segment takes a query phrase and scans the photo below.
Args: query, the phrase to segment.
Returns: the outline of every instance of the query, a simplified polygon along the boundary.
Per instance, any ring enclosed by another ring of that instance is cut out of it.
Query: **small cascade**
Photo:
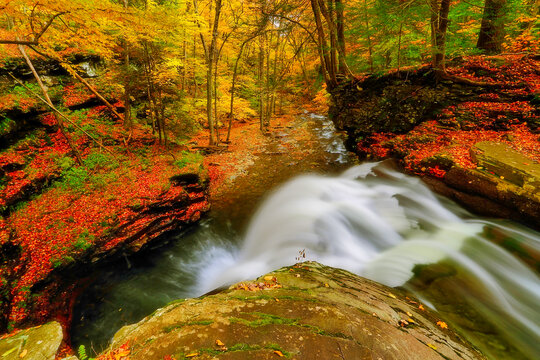
[[[418,265],[446,262],[465,278],[466,287],[453,289],[468,299],[468,303],[476,306],[474,310],[510,339],[521,351],[530,356],[539,353],[540,335],[540,282],[538,276],[524,263],[506,250],[488,240],[485,229],[492,229],[536,252],[540,252],[540,235],[532,230],[481,220],[472,220],[465,211],[433,194],[419,179],[407,176],[378,163],[368,163],[351,168],[339,177],[329,177],[314,175],[301,176],[287,183],[267,199],[254,217],[231,266],[209,265],[199,273],[200,293],[220,286],[255,277],[294,262],[299,251],[304,249],[308,259],[344,269],[390,286],[409,286]]]

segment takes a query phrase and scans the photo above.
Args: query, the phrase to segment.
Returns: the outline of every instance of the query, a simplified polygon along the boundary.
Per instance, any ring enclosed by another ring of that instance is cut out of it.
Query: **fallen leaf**
[[[274,353],[280,357],[284,357],[283,353],[281,351],[277,350],[275,350]]]
[[[414,316],[413,315],[412,313],[408,312],[405,313],[410,317]]]
[[[20,353],[19,357],[22,358],[26,356],[28,352],[28,351],[29,350],[25,349]]]
[[[215,342],[217,346],[225,346],[225,344],[221,341],[218,339],[219,340],[215,340],[217,341]]]
[[[324,285],[325,287],[329,287],[329,286],[326,282]]]
[[[423,311],[425,311],[425,309],[423,305],[421,303],[418,308]]]
[[[437,323],[436,324],[442,328],[444,329],[448,329],[448,325],[445,322],[441,321],[437,321]]]
[[[396,299],[396,296],[393,294],[389,292],[387,293],[389,297],[390,296],[392,298]]]
[[[199,353],[197,352],[193,353],[192,353],[185,355],[186,358],[190,358],[194,357],[199,356]]]
[[[433,348],[431,349],[437,350],[437,347],[435,345],[428,343],[428,345],[427,343],[428,347]]]
[[[274,277],[270,275],[268,275],[264,277],[264,280],[267,281],[273,281],[274,279]]]

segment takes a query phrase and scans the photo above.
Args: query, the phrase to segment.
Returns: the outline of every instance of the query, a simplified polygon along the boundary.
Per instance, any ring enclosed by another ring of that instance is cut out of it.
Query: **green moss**
[[[200,153],[196,152],[197,153],[191,153],[187,151],[183,151],[182,150],[180,159],[175,162],[176,166],[181,169],[191,164],[198,164],[202,163],[203,157]]]
[[[167,307],[171,305],[178,305],[183,303],[187,300],[185,299],[177,299],[172,301],[168,303],[167,303],[165,307]]]
[[[267,300],[271,301],[280,300],[303,301],[316,302],[320,302],[318,299],[314,298],[305,298],[297,296],[284,295],[276,296],[263,295],[260,295],[256,296],[231,296],[227,298],[224,299],[225,301],[229,299],[234,299],[243,301],[262,300]]]
[[[239,323],[243,324],[247,326],[256,327],[268,325],[284,325],[299,326],[299,319],[294,319],[281,317],[276,315],[257,312],[251,313],[243,313],[245,314],[254,316],[258,318],[258,319],[252,321],[240,318],[234,317],[228,319],[233,323]]]
[[[203,320],[199,321],[187,322],[170,326],[163,328],[164,332],[168,333],[186,326],[192,326],[196,325],[207,326],[213,324],[213,320]]]
[[[225,353],[238,352],[255,351],[262,350],[279,351],[287,358],[291,358],[293,354],[283,349],[277,344],[272,343],[263,345],[242,343],[238,343],[227,347],[227,350],[220,350],[212,348],[201,348],[192,352],[197,352],[201,354],[205,353],[212,356],[218,356]],[[180,359],[189,359],[186,357],[187,353],[180,353],[176,355]]]

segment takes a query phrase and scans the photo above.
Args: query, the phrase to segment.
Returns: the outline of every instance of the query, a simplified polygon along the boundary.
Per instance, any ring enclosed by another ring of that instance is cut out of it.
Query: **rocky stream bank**
[[[370,358],[403,359],[483,359],[482,355],[454,331],[435,313],[405,291],[386,287],[343,270],[324,266],[313,262],[305,262],[277,270],[253,280],[236,284],[218,293],[195,299],[178,300],[146,317],[137,324],[125,326],[117,332],[109,349],[100,355],[99,359],[125,358],[134,359],[244,359],[248,358],[273,359],[280,357],[298,359],[359,359]],[[44,335],[40,328],[25,331],[0,341],[0,350],[10,351],[6,359],[18,359],[22,353],[33,354],[37,341],[43,349],[58,347],[61,337],[58,325],[52,323],[45,326],[56,330],[57,336]],[[50,351],[43,359],[54,359],[54,351]]]

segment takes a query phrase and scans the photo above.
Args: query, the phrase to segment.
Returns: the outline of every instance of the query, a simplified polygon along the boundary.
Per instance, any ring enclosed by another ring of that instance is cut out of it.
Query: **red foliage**
[[[81,84],[72,84],[68,85],[63,88],[63,101],[64,105],[69,107],[72,106],[83,103],[95,97],[92,93],[91,95],[88,90]]]
[[[180,186],[171,186],[169,179],[178,174],[179,169],[161,147],[141,145],[138,138],[147,138],[148,134],[137,129],[128,153],[122,145],[115,154],[122,166],[108,171],[105,185],[97,188],[90,183],[83,183],[82,188],[76,191],[60,186],[49,188],[22,208],[13,211],[8,219],[0,221],[0,243],[9,240],[22,247],[21,260],[8,272],[18,274],[18,278],[10,290],[12,298],[9,320],[13,324],[19,324],[28,318],[30,289],[37,282],[47,278],[56,266],[69,263],[89,249],[97,247],[102,251],[108,251],[132,236],[159,217],[159,221],[190,221],[198,219],[201,213],[208,210],[208,202],[202,201],[194,204],[188,209],[172,207],[170,211],[156,215],[149,214],[133,222],[140,210],[156,201],[175,203],[184,198],[198,198],[204,194],[187,192]],[[7,184],[0,192],[0,206],[10,206],[37,182],[48,179],[61,171],[56,162],[70,153],[70,149],[60,131],[51,134],[38,137],[0,154],[0,168],[14,167],[19,170],[6,171]],[[32,319],[45,320],[52,316],[51,310],[60,305],[50,302],[53,296],[69,299],[71,294],[58,295],[52,287],[32,299]],[[83,156],[98,152],[97,148],[88,147],[88,138],[74,137]],[[115,138],[116,143],[123,144],[120,140],[124,132],[120,123],[103,129]],[[7,269],[0,266],[0,283],[3,284]],[[91,112],[91,116],[100,116],[105,109],[101,107]],[[44,116],[44,122],[55,123],[54,115]],[[111,229],[124,228],[118,236],[111,235]],[[151,234],[158,237],[159,231]],[[163,226],[162,232],[169,228]],[[144,160],[139,153],[144,153]]]
[[[444,177],[446,169],[440,168],[433,156],[444,156],[455,164],[465,168],[472,168],[476,167],[469,154],[469,149],[476,143],[482,141],[494,141],[508,144],[513,149],[536,161],[540,161],[540,148],[538,136],[528,125],[538,123],[540,119],[538,109],[529,102],[523,100],[508,102],[501,101],[501,94],[520,95],[540,92],[540,76],[538,76],[538,61],[520,56],[506,56],[504,65],[495,66],[487,57],[472,57],[461,67],[448,69],[449,73],[474,80],[504,85],[497,92],[485,93],[479,97],[486,101],[469,101],[446,107],[440,113],[435,120],[426,121],[405,135],[398,135],[390,133],[375,133],[367,140],[358,144],[358,151],[379,159],[393,155],[401,158],[406,169],[412,173],[437,177]]]

